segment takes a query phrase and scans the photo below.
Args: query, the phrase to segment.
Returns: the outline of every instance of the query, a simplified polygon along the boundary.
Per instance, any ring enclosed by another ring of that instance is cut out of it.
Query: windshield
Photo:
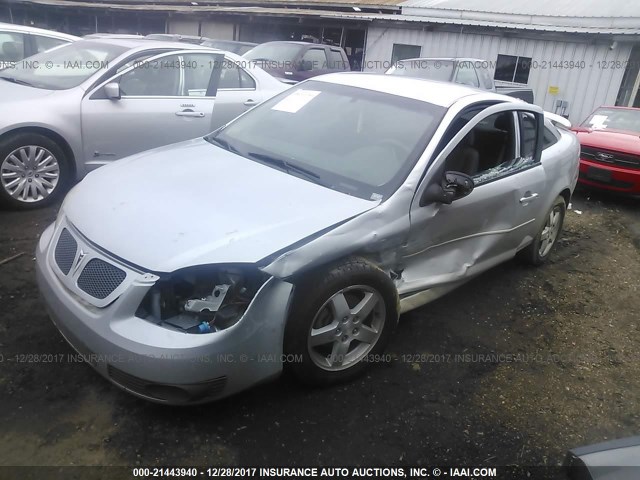
[[[597,110],[586,119],[581,126],[597,130],[615,130],[626,131],[636,133],[640,133],[640,109],[610,109],[602,108]]]
[[[278,168],[339,191],[365,199],[380,200],[389,196],[400,186],[419,157],[445,113],[445,109],[431,104],[403,97],[359,88],[316,81],[307,81],[262,104],[206,139],[211,142],[251,159]]]
[[[125,52],[127,48],[120,46],[104,43],[88,41],[77,41],[33,56],[0,71],[0,77],[5,80],[44,89],[61,90],[72,88],[77,86],[97,72],[108,68],[110,62]]]
[[[454,65],[453,61],[441,60],[413,59],[407,60],[399,61],[386,72],[388,74],[420,78],[443,81],[451,81],[453,75]]]
[[[266,43],[255,47],[243,55],[243,56],[249,60],[267,60],[274,64],[280,68],[286,68],[287,66],[292,64],[301,48],[301,45],[288,43]]]

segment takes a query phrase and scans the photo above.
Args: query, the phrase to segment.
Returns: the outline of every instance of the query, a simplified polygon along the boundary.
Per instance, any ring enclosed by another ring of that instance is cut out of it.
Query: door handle
[[[254,106],[258,104],[260,102],[250,99],[244,102],[245,107],[246,106]]]
[[[530,202],[534,200],[538,197],[538,193],[536,193],[526,192],[529,194],[523,197],[519,200],[522,204]]]
[[[181,111],[175,112],[176,117],[177,116],[190,117],[194,117],[201,118],[205,116],[204,112],[200,112],[189,110],[184,110],[186,111]]]

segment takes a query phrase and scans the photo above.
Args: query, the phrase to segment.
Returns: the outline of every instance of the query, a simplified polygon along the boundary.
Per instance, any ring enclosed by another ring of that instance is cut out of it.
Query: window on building
[[[497,58],[496,67],[494,75],[494,79],[504,81],[527,84],[528,82],[530,67],[532,59],[529,57],[506,55],[499,54]]]
[[[420,57],[421,50],[421,46],[414,45],[400,44],[393,44],[392,55],[391,62],[394,63],[401,60],[407,59],[416,58]]]

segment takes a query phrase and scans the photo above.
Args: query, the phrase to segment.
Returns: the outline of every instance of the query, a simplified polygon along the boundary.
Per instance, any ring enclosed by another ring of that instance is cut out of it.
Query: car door
[[[91,168],[145,150],[201,136],[213,130],[213,112],[223,53],[192,50],[182,50],[160,54],[137,62],[102,83],[83,98],[81,105],[83,149],[86,164]],[[117,84],[120,98],[109,98],[104,85]]]
[[[459,282],[515,255],[516,251],[530,241],[534,232],[535,218],[539,215],[540,193],[545,187],[545,174],[540,162],[541,141],[539,136],[542,113],[537,107],[515,107],[510,103],[491,106],[477,114],[471,109],[459,116],[452,124],[442,143],[443,147],[429,167],[417,191],[410,210],[411,227],[403,261],[404,265],[402,291],[409,292]],[[442,183],[445,171],[456,171],[468,174],[474,181],[475,187],[469,195],[447,204],[436,201],[425,201],[424,193],[430,186]],[[536,120],[534,150],[522,150],[518,108]]]
[[[212,122],[212,128],[215,129],[227,123],[233,119],[259,103],[264,99],[264,93],[259,90],[256,79],[246,70],[236,62],[226,57],[222,65],[217,92]]]

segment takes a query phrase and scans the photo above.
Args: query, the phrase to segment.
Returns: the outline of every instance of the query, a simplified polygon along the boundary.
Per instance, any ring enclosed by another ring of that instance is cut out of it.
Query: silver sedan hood
[[[17,84],[6,80],[0,79],[0,97],[3,101],[3,103],[12,103],[17,101],[38,99],[51,94],[55,92],[52,90],[43,89]],[[8,68],[9,69],[0,70],[0,77],[2,76],[11,77],[12,70]]]
[[[168,272],[192,265],[239,262],[253,263],[320,231],[375,207],[378,203],[353,197],[321,186],[226,151],[201,139],[197,139],[156,149],[121,160],[90,174],[69,193],[62,207],[62,213],[87,238],[107,251],[143,268],[157,272]]]

